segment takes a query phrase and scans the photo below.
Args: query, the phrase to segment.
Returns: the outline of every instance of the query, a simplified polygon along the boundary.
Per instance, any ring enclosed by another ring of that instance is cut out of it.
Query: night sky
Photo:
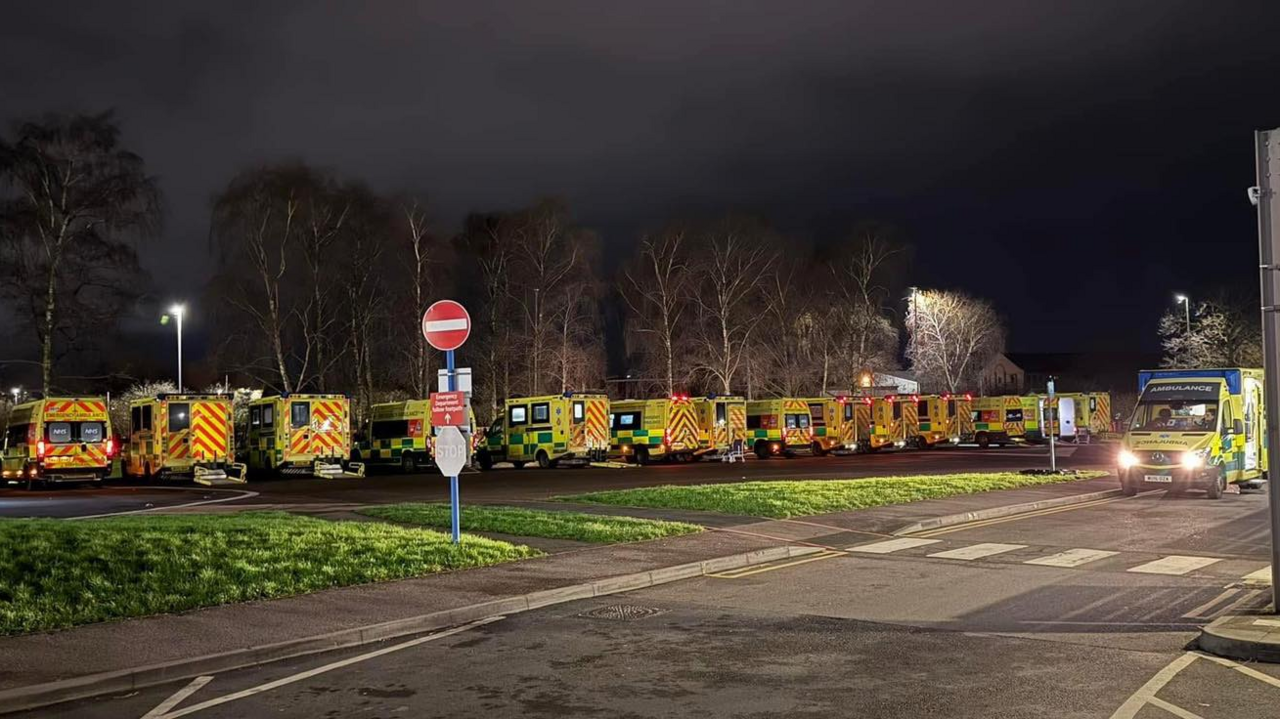
[[[1280,3],[1214,2],[825,2],[595,2],[460,3],[8,2],[0,10],[0,116],[7,120],[44,111],[116,109],[127,139],[160,178],[168,207],[164,235],[143,251],[161,288],[176,295],[207,277],[208,200],[239,167],[265,160],[296,157],[363,178],[380,190],[427,193],[441,232],[455,229],[466,211],[512,208],[544,195],[564,195],[582,223],[600,231],[607,248],[626,252],[639,234],[671,218],[714,216],[732,210],[762,214],[788,232],[820,243],[837,239],[859,218],[900,223],[917,249],[909,285],[959,287],[993,299],[1010,322],[1010,348],[1021,351],[1153,349],[1155,322],[1174,294],[1256,284],[1256,220],[1244,189],[1253,182],[1252,130],[1280,125]]]

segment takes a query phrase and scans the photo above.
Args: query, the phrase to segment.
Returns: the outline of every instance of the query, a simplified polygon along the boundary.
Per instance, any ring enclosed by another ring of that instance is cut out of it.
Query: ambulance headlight
[[[1198,451],[1190,451],[1182,453],[1181,464],[1184,469],[1193,470],[1201,468],[1205,465],[1207,450],[1202,450]]]
[[[1122,450],[1117,457],[1117,461],[1120,468],[1126,470],[1138,465],[1138,459],[1136,455],[1127,450]]]

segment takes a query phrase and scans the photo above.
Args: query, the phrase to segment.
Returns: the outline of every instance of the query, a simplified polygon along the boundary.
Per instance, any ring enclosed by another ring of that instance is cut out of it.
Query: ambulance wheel
[[[827,452],[823,448],[819,442],[815,441],[811,443],[811,452],[813,455],[818,457],[825,456]]]
[[[481,470],[487,471],[492,469],[494,464],[492,456],[486,451],[477,452],[476,461]]]
[[[411,474],[417,473],[419,468],[417,457],[412,453],[406,453],[402,455],[401,464],[402,473]]]
[[[636,447],[634,453],[634,461],[637,466],[644,466],[650,463],[650,459],[648,449],[644,447]]]
[[[1124,496],[1132,497],[1137,495],[1139,490],[1138,485],[1134,482],[1130,481],[1125,474],[1121,474],[1120,477],[1121,489]]]
[[[989,436],[984,433],[981,433],[977,435],[976,441],[979,448],[984,449],[988,448],[990,444]]]
[[[754,447],[754,452],[759,459],[767,459],[770,455],[768,443],[763,440],[759,440]]]
[[[1215,500],[1220,499],[1224,493],[1226,481],[1223,473],[1219,472],[1210,485],[1206,489],[1206,498]]]
[[[536,459],[539,467],[543,469],[547,469],[551,467],[552,463],[547,453],[543,450],[539,450],[536,456]]]

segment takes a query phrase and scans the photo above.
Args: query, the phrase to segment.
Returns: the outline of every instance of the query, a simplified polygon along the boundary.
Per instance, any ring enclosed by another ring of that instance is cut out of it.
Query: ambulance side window
[[[1023,409],[1010,409],[1006,410],[1005,421],[1011,423],[1023,422]]]
[[[271,429],[274,425],[274,405],[266,405],[262,407],[262,427],[265,429]]]
[[[513,405],[508,408],[508,425],[513,426],[524,425],[528,423],[528,407],[525,405]]]
[[[290,420],[292,429],[299,429],[307,427],[310,423],[310,407],[309,402],[303,401],[298,402],[292,402],[290,406]]]
[[[826,422],[825,423],[824,405],[817,403],[809,404],[810,413],[814,426],[825,426]]]
[[[902,418],[902,404],[898,402],[892,402],[892,417],[894,420],[898,420]]]
[[[531,424],[544,424],[550,422],[549,413],[549,403],[536,403],[531,406],[532,417]]]
[[[852,403],[848,403],[843,406],[843,419],[846,421],[852,421],[854,413],[854,407]]]
[[[583,421],[585,414],[585,403],[581,401],[575,401],[572,406],[572,419],[575,423]]]
[[[762,415],[748,415],[747,420],[747,429],[762,429]]]
[[[632,430],[640,425],[641,413],[633,411],[631,412],[621,412],[614,415],[613,429],[618,430]]]
[[[947,417],[954,417],[956,414],[956,404],[955,400],[948,400],[947,405]]]
[[[1230,403],[1228,402],[1223,404],[1223,411],[1220,417],[1221,424],[1220,433],[1225,435],[1232,433],[1234,424],[1233,419],[1233,411]]]
[[[168,432],[175,432],[184,431],[190,428],[190,405],[186,403],[172,403],[169,405]]]
[[[262,422],[262,407],[258,406],[250,407],[250,423],[252,427],[259,427]]]
[[[131,433],[139,431],[141,428],[141,419],[142,409],[140,406],[136,406],[131,409],[130,422],[130,431]]]
[[[152,429],[152,405],[146,405],[142,407],[141,418],[141,430],[148,431]]]
[[[7,431],[5,439],[5,445],[6,449],[20,446],[26,443],[28,433],[30,425],[26,424],[11,425]]]
[[[918,415],[923,416],[927,416],[929,411],[928,408],[928,400],[922,400],[917,401],[917,411]]]

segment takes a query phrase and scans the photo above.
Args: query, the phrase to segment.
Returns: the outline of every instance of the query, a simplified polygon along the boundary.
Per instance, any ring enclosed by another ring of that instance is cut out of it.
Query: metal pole
[[[460,543],[460,504],[458,475],[450,476],[451,528],[452,541],[455,545]],[[455,352],[449,349],[446,353],[447,382],[448,392],[456,391]]]
[[[1259,245],[1265,382],[1265,406],[1261,419],[1265,426],[1266,449],[1269,474],[1280,469],[1280,415],[1274,421],[1267,416],[1272,412],[1280,413],[1280,350],[1277,343],[1280,332],[1280,316],[1277,312],[1278,282],[1276,260],[1280,252],[1280,233],[1274,223],[1275,216],[1280,213],[1280,200],[1273,187],[1273,181],[1280,168],[1280,152],[1272,153],[1280,139],[1280,128],[1255,133]],[[1280,491],[1269,483],[1268,491],[1270,512],[1272,601],[1274,611],[1278,605],[1276,591],[1280,584]]]
[[[183,316],[185,312],[176,312],[177,330],[177,357],[178,361],[177,372],[177,386],[179,394],[183,391],[182,358],[182,344],[183,322]]]
[[[1186,331],[1189,336],[1191,329],[1191,321],[1189,307],[1189,297],[1184,297],[1183,303],[1184,305],[1186,321]]]
[[[1055,411],[1051,406],[1055,395],[1052,390],[1053,386],[1053,379],[1050,377],[1049,384],[1050,393],[1045,405],[1045,416],[1049,420],[1045,425],[1049,439],[1049,451],[1051,466],[1051,471],[1056,473],[1057,469],[1056,464],[1056,453],[1054,437],[1054,426],[1053,419],[1055,415]],[[1060,412],[1058,410],[1057,415],[1058,422],[1061,423]]]

